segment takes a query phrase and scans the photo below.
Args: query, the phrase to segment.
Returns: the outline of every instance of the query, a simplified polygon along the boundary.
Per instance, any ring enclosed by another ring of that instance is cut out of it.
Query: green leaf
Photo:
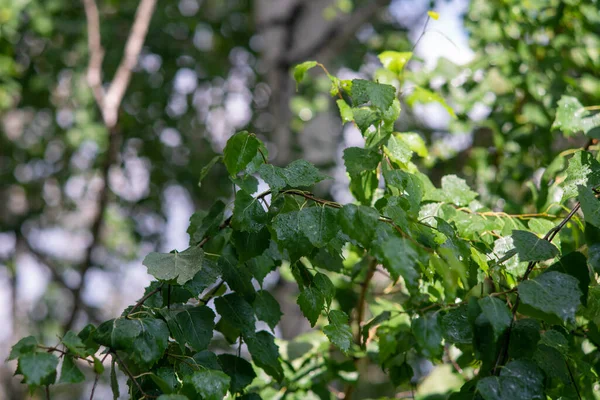
[[[232,231],[231,240],[241,263],[245,262],[264,253],[264,251],[269,248],[271,235],[267,228],[263,228],[257,233],[244,232],[236,230]]]
[[[532,358],[536,350],[536,346],[540,338],[540,333],[541,327],[540,322],[536,319],[527,318],[515,321],[510,333],[509,347],[508,351],[511,358]]]
[[[546,240],[540,238],[533,233],[527,231],[517,230],[512,230],[512,236],[513,242],[519,256],[519,261],[541,261],[556,257],[559,254],[559,250],[553,244]]]
[[[113,395],[113,400],[117,400],[119,398],[120,394],[119,390],[119,386],[116,373],[116,365],[115,358],[113,357],[111,362],[110,383]],[[62,376],[61,379],[62,381]]]
[[[304,160],[296,160],[289,164],[284,170],[284,175],[288,186],[293,188],[310,187],[319,182],[329,178],[329,177],[323,174],[312,164]]]
[[[349,320],[347,314],[339,310],[331,310],[329,313],[329,324],[323,328],[323,331],[332,343],[344,353],[347,354],[350,349],[352,342],[353,342],[352,331],[348,322]]]
[[[381,118],[381,113],[376,109],[372,107],[362,107],[358,108],[353,108],[352,113],[353,111],[354,120],[364,137],[366,134],[368,129],[373,125],[379,125]]]
[[[269,186],[273,194],[277,194],[279,191],[287,186],[287,178],[284,169],[270,164],[264,164],[259,167],[258,172],[260,176]]]
[[[250,260],[246,263],[246,267],[250,270],[252,274],[261,286],[265,278],[270,272],[274,270],[276,266],[273,258],[267,255],[263,254]]]
[[[268,219],[268,215],[258,200],[243,190],[239,190],[236,194],[232,219],[232,226],[236,229],[248,232],[259,232],[265,225]]]
[[[396,96],[396,90],[392,85],[383,84],[361,79],[354,79],[352,82],[351,96],[355,105],[362,105],[370,102],[374,106],[383,112],[387,110],[391,107],[392,103]]]
[[[579,281],[575,278],[569,275],[558,272],[552,271],[541,275],[531,280],[525,281],[519,284],[518,290],[522,303],[532,307],[543,312],[555,315],[563,321],[575,321],[575,313],[581,303],[581,292],[579,288]]]
[[[429,358],[440,358],[442,354],[442,331],[438,322],[438,313],[429,313],[412,321],[412,330],[417,343],[423,354]]]
[[[324,308],[324,303],[325,299],[321,291],[314,287],[308,287],[303,290],[299,295],[297,300],[297,304],[299,305],[301,310],[304,315],[309,321],[312,327],[315,325],[321,313]]]
[[[377,56],[385,68],[390,71],[399,76],[402,73],[405,66],[411,58],[413,54],[412,52],[384,51]]]
[[[231,182],[238,186],[241,189],[245,191],[250,194],[255,194],[258,189],[258,183],[259,185],[258,179],[251,175],[243,175],[239,177],[230,177]],[[261,164],[260,167],[261,167],[268,164]]]
[[[417,176],[408,172],[401,170],[391,170],[386,167],[383,170],[383,174],[387,184],[394,196],[399,196],[405,198],[408,202],[410,206],[410,211],[416,215],[418,214],[423,196],[424,192],[422,183]]]
[[[135,321],[140,325],[140,334],[134,339],[132,347],[131,356],[132,360],[139,365],[146,365],[151,366],[162,357],[168,345],[169,331],[166,323],[162,320],[151,318],[144,318]]]
[[[358,206],[350,204],[344,206],[340,211],[338,215],[339,219],[339,223],[344,233],[361,245],[367,249],[375,236],[378,223],[379,214],[374,208],[365,206]]]
[[[262,369],[268,374],[280,382],[283,378],[283,369],[279,361],[279,351],[277,346],[274,341],[274,337],[266,331],[260,331],[255,334],[246,338],[246,343],[249,351],[255,364]]]
[[[133,361],[142,365],[152,365],[161,358],[168,345],[169,331],[166,323],[162,320],[151,318],[134,319],[118,318],[104,322],[100,325],[94,334],[94,339],[100,344],[115,350],[128,350]]]
[[[201,187],[201,184],[203,180],[208,174],[212,168],[215,164],[222,161],[223,160],[223,156],[219,155],[214,157],[201,169],[199,177],[198,186],[199,187]]]
[[[231,379],[227,374],[221,371],[205,369],[194,372],[192,375],[188,375],[184,377],[183,381],[185,385],[190,385],[198,396],[204,400],[223,400],[229,388]]]
[[[275,327],[279,322],[283,314],[281,311],[279,303],[268,291],[262,290],[257,292],[256,297],[253,303],[253,308],[258,319],[267,323],[271,329],[275,329]]]
[[[8,360],[12,360],[16,359],[22,355],[32,353],[36,351],[38,343],[35,337],[31,336],[28,336],[21,339],[12,347]]]
[[[252,335],[254,333],[255,323],[254,311],[251,305],[239,295],[235,293],[231,293],[216,299],[215,304],[217,312],[229,323],[235,328],[240,330],[244,336]]]
[[[194,307],[188,307],[181,309],[162,310],[166,320],[172,336],[179,344],[182,350],[186,350],[184,346],[186,343],[193,349],[197,351],[205,350],[208,346],[212,338],[213,334],[215,314],[211,309],[205,306],[198,306]]]
[[[224,248],[218,262],[222,272],[222,276],[230,289],[245,298],[248,302],[252,302],[256,294],[252,281],[252,276],[251,271],[243,265],[240,265],[231,245],[227,244]]]
[[[375,170],[381,161],[381,155],[375,151],[357,147],[351,147],[344,150],[343,158],[348,174],[352,176],[359,174],[364,171],[368,171]]]
[[[86,379],[84,375],[79,369],[76,365],[74,360],[72,356],[66,355],[63,359],[63,361],[59,383],[77,383],[82,382]]]
[[[441,189],[436,189],[433,193],[429,193],[426,200],[431,200],[452,203],[458,206],[466,206],[479,195],[470,189],[464,180],[454,175],[447,175],[441,178]]]
[[[399,139],[412,151],[416,153],[421,157],[427,157],[429,154],[427,147],[422,136],[417,133],[407,132],[403,132],[401,133],[395,133],[394,136]]]
[[[393,279],[397,279],[401,275],[404,279],[406,284],[409,289],[416,289],[418,286],[419,273],[416,268],[419,258],[418,254],[411,243],[408,239],[400,238],[394,234],[388,236],[383,241],[373,244],[373,253],[381,262],[391,275]]]
[[[540,369],[541,368],[549,378],[557,378],[561,380],[566,384],[570,383],[570,374],[565,359],[559,350],[553,347],[543,344],[539,344],[534,355],[534,360]]]
[[[176,280],[177,284],[181,285],[192,279],[197,272],[201,269],[204,256],[203,250],[197,246],[193,246],[182,252],[168,253],[159,253],[153,252],[147,255],[143,261],[143,265],[147,267],[149,273],[159,280],[169,281]]]
[[[391,160],[402,165],[405,165],[409,163],[412,157],[412,151],[404,142],[401,138],[393,134],[389,139],[386,146],[383,147],[385,152]]]
[[[61,341],[69,351],[78,356],[85,357],[94,353],[94,351],[87,349],[81,338],[71,331],[68,331],[63,337]]]
[[[335,102],[338,106],[342,120],[343,123],[349,122],[353,121],[354,118],[352,109],[343,99],[339,99]]]
[[[582,293],[581,300],[582,304],[586,307],[590,281],[590,272],[588,268],[586,256],[579,252],[572,252],[562,257],[554,264],[547,268],[545,272],[556,271],[570,275],[576,278],[579,283],[579,288]]]
[[[406,99],[407,104],[411,107],[416,103],[425,104],[435,102],[433,103],[438,103],[445,108],[448,113],[456,120],[457,117],[454,111],[439,94],[423,88],[419,86],[415,86],[413,91]]]
[[[243,171],[246,167],[259,153],[260,142],[254,134],[248,133],[246,130],[233,135],[228,141],[223,151],[224,159],[224,163],[228,171],[231,176],[236,176],[239,172]]]
[[[479,300],[479,305],[483,313],[491,323],[496,339],[497,340],[510,326],[512,319],[512,315],[505,302],[496,297],[487,296]]]
[[[190,399],[186,396],[179,394],[163,394],[159,396],[157,400],[188,400]]]
[[[250,363],[242,358],[227,354],[222,354],[218,356],[219,363],[222,367],[224,372],[231,378],[229,390],[232,393],[241,393],[245,387],[246,387],[253,381],[256,376],[256,374]]]
[[[590,224],[600,229],[600,202],[591,189],[585,186],[579,185],[578,188],[578,199],[581,205],[581,208],[583,212],[585,221]]]
[[[318,205],[314,207],[305,208],[298,212],[298,220],[299,226],[304,234],[314,247],[324,247],[337,236],[339,229],[337,226],[337,214],[339,210],[324,206]]]
[[[39,352],[41,353],[29,353],[19,356],[18,360],[17,373],[23,375],[24,377],[23,383],[34,386],[50,385],[54,383],[56,378],[56,369],[58,365],[58,358],[52,354]]]
[[[480,380],[477,384],[477,390],[485,400],[542,400],[546,399],[544,392],[544,375],[531,360],[516,360],[509,363],[503,368],[499,377],[487,377]]]
[[[600,114],[590,115],[590,111],[586,110],[580,102],[574,97],[563,95],[559,101],[555,119],[552,125],[552,129],[560,129],[566,137],[572,136],[580,132],[586,134],[591,130],[599,126],[600,126]]]
[[[307,71],[313,68],[317,65],[317,61],[306,61],[302,63],[295,66],[293,70],[293,76],[295,81],[297,86],[304,78]]]
[[[291,262],[298,260],[302,256],[308,255],[314,248],[309,239],[303,233],[304,228],[301,223],[300,218],[301,211],[294,211],[292,212],[282,213],[277,215],[272,222],[272,228],[274,232],[277,243],[288,251]]]
[[[366,171],[356,175],[350,176],[350,186],[349,188],[353,196],[363,205],[371,205],[379,184],[379,178],[376,171]]]
[[[562,202],[563,202],[578,195],[578,186],[581,185],[592,189],[600,185],[600,163],[594,158],[592,154],[586,151],[577,151],[569,160],[565,179],[561,184],[563,189]]]
[[[200,214],[196,213],[190,217],[190,227],[187,229],[191,239],[191,243],[198,243],[207,236],[211,236],[218,231],[220,224],[221,224],[226,206],[222,201],[218,200],[211,207],[209,211],[205,216],[200,218]]]
[[[468,320],[467,311],[467,306],[465,305],[450,309],[442,318],[440,322],[443,336],[445,339],[451,343],[462,344],[470,344],[473,339],[473,330],[471,325]]]
[[[335,287],[329,278],[324,274],[320,273],[316,273],[313,279],[313,284],[316,289],[322,294],[325,300],[326,306],[329,307],[335,295]]]

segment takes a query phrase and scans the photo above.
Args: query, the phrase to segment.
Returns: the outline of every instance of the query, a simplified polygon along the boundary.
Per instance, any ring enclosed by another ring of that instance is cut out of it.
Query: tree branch
[[[124,56],[117,70],[114,78],[108,90],[104,99],[103,110],[105,122],[108,128],[112,128],[116,125],[118,118],[118,112],[122,100],[131,78],[132,71],[136,64],[146,37],[150,21],[152,17],[156,4],[156,0],[141,0],[137,9],[133,25],[125,46]]]
[[[64,326],[65,330],[71,329],[78,311],[82,306],[81,296],[85,286],[85,276],[92,264],[92,254],[95,246],[99,239],[102,226],[109,200],[108,176],[112,165],[117,162],[121,141],[119,130],[117,129],[118,113],[123,97],[130,81],[132,71],[136,64],[148,31],[149,24],[155,8],[156,0],[141,0],[137,9],[132,27],[126,43],[123,57],[113,80],[105,94],[102,88],[102,61],[104,52],[101,45],[99,14],[95,0],[82,0],[84,6],[88,28],[88,43],[90,55],[88,70],[88,81],[102,115],[105,124],[109,131],[109,143],[107,153],[101,169],[103,185],[98,196],[97,213],[92,222],[91,228],[92,240],[86,251],[85,257],[78,269],[81,274],[81,284],[73,290],[74,302],[73,310]]]

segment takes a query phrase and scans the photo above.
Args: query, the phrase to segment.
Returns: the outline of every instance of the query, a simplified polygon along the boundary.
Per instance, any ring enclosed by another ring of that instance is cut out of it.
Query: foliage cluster
[[[423,362],[451,365],[462,387],[448,398],[496,400],[593,398],[600,364],[600,288],[597,277],[600,270],[600,206],[597,189],[600,184],[600,166],[593,143],[561,154],[545,170],[540,182],[557,200],[541,212],[515,215],[491,210],[461,177],[451,174],[443,177],[439,188],[419,168],[419,157],[427,156],[428,148],[418,134],[393,130],[401,111],[398,87],[365,79],[340,80],[315,61],[296,66],[293,76],[300,82],[311,67],[321,67],[327,75],[343,121],[357,125],[365,140],[365,146],[345,148],[343,156],[355,204],[342,204],[316,197],[309,189],[327,177],[307,161],[297,160],[282,168],[269,163],[267,147],[253,134],[241,131],[230,138],[221,156],[215,158],[199,175],[206,176],[215,163],[223,163],[237,191],[232,205],[218,200],[206,211],[195,212],[189,225],[190,247],[182,252],[150,253],[143,262],[155,279],[141,300],[123,311],[120,317],[64,335],[59,346],[47,348],[28,336],[14,346],[9,359],[18,359],[17,372],[32,389],[55,383],[60,359],[60,383],[76,383],[85,379],[76,364],[84,361],[94,366],[97,377],[103,373],[102,360],[112,357],[111,380],[114,393],[118,398],[117,367],[127,375],[130,398],[186,399],[259,398],[332,398],[338,390],[349,399],[370,363],[380,366],[396,390],[411,390]],[[297,305],[316,331],[286,343],[272,334],[282,315],[278,301],[262,287],[266,275],[277,269],[298,283]],[[600,122],[573,97],[562,97],[553,126],[567,135],[590,132]],[[385,70],[402,84],[405,66],[413,54],[388,51],[379,55]],[[441,96],[421,86],[409,93],[407,104],[438,102],[454,113]],[[215,330],[232,346],[232,354],[216,354],[211,346]],[[372,281],[381,274],[389,281],[382,294],[372,291]],[[269,190],[258,194],[259,177],[268,184]]]

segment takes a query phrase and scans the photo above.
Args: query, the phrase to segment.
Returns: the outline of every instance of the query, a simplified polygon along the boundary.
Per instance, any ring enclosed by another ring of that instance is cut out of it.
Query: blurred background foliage
[[[152,249],[168,251],[187,247],[186,223],[194,210],[207,207],[215,198],[231,199],[232,187],[223,168],[214,168],[199,186],[199,173],[235,131],[247,128],[266,142],[274,163],[281,164],[303,157],[337,179],[332,185],[319,187],[320,195],[343,202],[352,201],[341,157],[343,147],[360,144],[360,134],[354,126],[343,127],[329,93],[329,79],[313,69],[298,92],[289,72],[293,64],[315,58],[341,79],[375,76],[380,82],[392,83],[376,56],[383,50],[409,51],[419,42],[408,65],[401,97],[403,112],[396,130],[421,134],[430,149],[423,163],[437,185],[441,176],[454,173],[467,179],[490,209],[509,212],[546,212],[558,199],[543,176],[546,166],[559,170],[565,167],[563,150],[586,144],[581,135],[564,136],[551,128],[558,101],[563,94],[576,97],[585,107],[600,104],[600,14],[598,1],[560,0],[390,0],[183,0],[158,3],[145,44],[120,110],[117,135],[111,136],[103,124],[86,80],[88,53],[85,14],[81,3],[63,0],[0,0],[0,293],[0,358],[5,359],[10,344],[30,333],[52,343],[66,328],[113,317],[142,294],[149,278],[139,260]],[[115,75],[138,1],[99,1],[102,41],[105,51],[103,73],[106,83]],[[282,309],[287,314],[277,332],[287,340],[308,329],[293,301]],[[454,118],[437,102],[404,107],[417,85],[439,91],[458,117]],[[0,398],[24,398],[23,389],[11,377],[14,366],[0,367]],[[388,394],[394,389],[373,380],[357,391],[361,399]],[[277,275],[269,284],[280,301],[295,287]],[[431,375],[419,386],[419,392],[441,389],[437,376]],[[440,11],[441,19],[426,24],[427,10]],[[430,373],[425,365],[419,376]],[[108,184],[104,202],[104,179]]]

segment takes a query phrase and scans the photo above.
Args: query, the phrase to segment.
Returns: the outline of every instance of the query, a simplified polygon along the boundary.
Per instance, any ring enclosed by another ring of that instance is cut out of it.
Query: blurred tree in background
[[[340,180],[347,179],[339,150],[356,141],[357,131],[352,125],[342,128],[326,77],[311,73],[299,93],[289,71],[293,65],[314,58],[342,79],[374,75],[381,84],[393,81],[376,56],[383,50],[408,51],[420,39],[407,69],[401,99],[405,116],[396,129],[421,134],[430,149],[422,164],[432,169],[431,180],[437,184],[442,175],[457,173],[478,190],[481,202],[497,212],[552,212],[561,195],[544,172],[566,168],[565,149],[584,145],[588,139],[578,135],[563,135],[551,128],[561,95],[570,95],[586,105],[600,104],[600,13],[597,1],[510,1],[328,0],[302,1],[185,0],[157,3],[113,127],[105,122],[89,83],[90,48],[84,3],[60,0],[0,1],[0,205],[0,277],[3,326],[0,332],[2,360],[18,337],[32,334],[49,343],[68,329],[112,317],[141,295],[149,279],[139,260],[149,251],[187,248],[186,224],[194,209],[208,207],[216,197],[230,200],[234,189],[223,166],[216,167],[199,183],[200,170],[219,152],[233,132],[247,128],[265,142],[274,164],[284,165],[297,158],[305,158]],[[97,1],[103,54],[101,77],[107,91],[121,63],[139,1]],[[447,37],[444,25],[431,21],[421,37],[428,9],[449,10],[469,10],[449,31],[467,30],[472,53]],[[25,395],[13,379],[13,365],[1,370],[0,397],[21,398]],[[279,329],[286,339],[309,327],[294,317],[297,308],[293,300]],[[458,117],[452,118],[440,103],[421,98],[415,85],[439,91]],[[318,186],[321,196],[338,200],[352,199],[346,185]],[[278,277],[270,285],[280,301],[293,286]],[[358,393],[371,396],[367,381]],[[444,57],[436,58],[436,47],[445,48]]]

